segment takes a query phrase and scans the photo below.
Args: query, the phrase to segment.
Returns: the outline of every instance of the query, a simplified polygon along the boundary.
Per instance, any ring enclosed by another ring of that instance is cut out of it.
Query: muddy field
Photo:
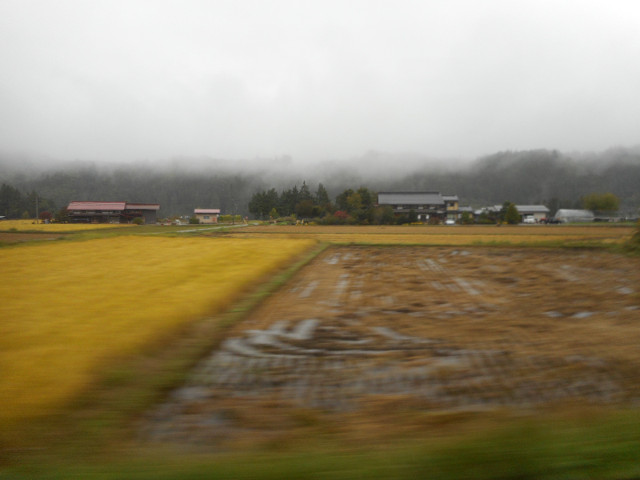
[[[186,385],[170,394],[166,402],[150,413],[141,430],[145,440],[226,446],[284,438],[329,428],[332,434],[382,435],[387,431],[417,428],[431,416],[449,412],[481,412],[507,409],[532,411],[556,405],[636,405],[640,397],[640,260],[605,253],[512,249],[409,247],[334,247],[325,251],[243,322],[230,330],[218,348],[200,363]]]

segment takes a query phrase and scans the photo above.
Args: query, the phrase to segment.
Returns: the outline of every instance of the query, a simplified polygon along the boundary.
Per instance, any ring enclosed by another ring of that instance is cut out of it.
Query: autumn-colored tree
[[[618,210],[620,202],[619,198],[612,193],[592,193],[582,198],[583,207],[594,212],[614,212]]]

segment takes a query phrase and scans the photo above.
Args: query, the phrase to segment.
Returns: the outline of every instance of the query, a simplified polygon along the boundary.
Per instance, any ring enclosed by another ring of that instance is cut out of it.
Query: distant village
[[[365,222],[386,224],[399,223],[420,223],[448,225],[482,223],[539,224],[566,223],[623,220],[613,215],[598,216],[592,210],[568,209],[560,209],[551,217],[549,208],[544,205],[517,205],[507,202],[501,205],[491,205],[475,209],[469,206],[461,205],[458,196],[436,192],[422,191],[424,192],[378,192],[376,201],[372,202],[371,208],[378,213],[378,222]],[[142,224],[171,223],[216,224],[220,223],[222,213],[219,208],[195,208],[190,214],[170,219],[158,219],[159,203],[131,203],[124,201],[111,202],[89,201],[71,201],[66,208],[66,221],[73,223],[138,223]],[[350,213],[348,208],[343,211],[336,208],[331,213],[327,213],[323,219],[316,219],[321,223],[349,223]],[[313,221],[315,217],[302,215],[287,216],[299,223]],[[279,217],[274,207],[268,219],[274,221]],[[355,205],[362,211],[363,205]],[[229,215],[235,221],[235,215]],[[350,199],[346,197],[347,206]]]

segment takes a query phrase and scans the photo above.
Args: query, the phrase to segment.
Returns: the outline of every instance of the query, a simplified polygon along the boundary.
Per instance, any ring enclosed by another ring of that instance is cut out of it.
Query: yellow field
[[[86,385],[99,365],[115,356],[133,352],[168,333],[171,329],[195,319],[221,310],[233,300],[243,288],[315,244],[313,239],[232,239],[143,237],[123,236],[82,242],[46,244],[0,250],[0,265],[2,277],[0,284],[0,389],[0,419],[15,419],[44,412],[70,398]]]
[[[134,227],[137,225],[129,224],[73,224],[51,223],[50,224],[38,223],[34,220],[5,220],[0,222],[0,231],[5,231],[14,230],[20,232],[36,231],[41,232],[49,232],[58,233],[73,232],[87,230],[92,230],[108,228],[129,227]]]
[[[287,226],[265,225],[247,227],[233,233],[235,237],[294,238],[313,238],[324,242],[335,243],[447,245],[501,244],[554,246],[560,244],[584,243],[619,244],[626,242],[634,232],[634,226],[565,226],[559,225],[505,226],[429,226],[423,225],[397,226]]]

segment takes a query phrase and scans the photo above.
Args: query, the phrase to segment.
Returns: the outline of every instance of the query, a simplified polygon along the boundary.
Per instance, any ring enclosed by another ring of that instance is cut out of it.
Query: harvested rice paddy
[[[554,405],[582,408],[589,406],[633,406],[640,400],[640,323],[640,261],[610,254],[549,250],[417,247],[345,247],[330,248],[301,271],[284,291],[269,299],[245,321],[236,325],[217,349],[201,362],[189,381],[153,412],[144,428],[148,440],[195,445],[215,445],[231,448],[254,442],[294,441],[321,434],[315,426],[340,425],[339,439],[362,442],[430,431],[432,419],[454,412],[489,413],[506,409],[533,414]]]

